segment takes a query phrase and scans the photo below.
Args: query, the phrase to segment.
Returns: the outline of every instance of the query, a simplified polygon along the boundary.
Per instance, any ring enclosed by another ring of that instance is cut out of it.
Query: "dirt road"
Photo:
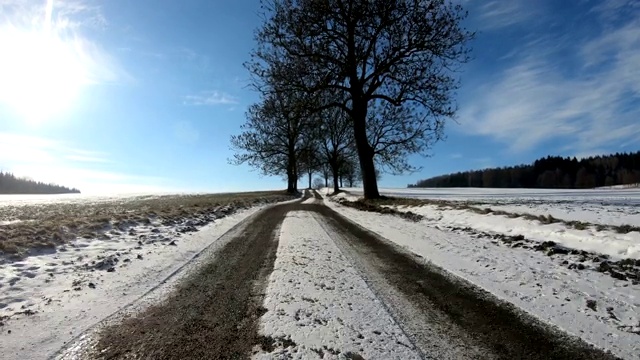
[[[311,214],[308,221],[316,221],[357,269],[368,285],[410,340],[415,351],[424,359],[611,359],[615,358],[538,322],[512,306],[502,303],[472,285],[450,275],[386,240],[356,225],[321,203],[322,199],[316,192],[314,200],[276,205],[258,213],[237,226],[219,240],[223,246],[203,260],[203,265],[186,276],[167,299],[131,317],[112,323],[100,330],[93,344],[80,352],[61,352],[60,359],[73,357],[109,359],[122,358],[184,359],[241,359],[251,357],[258,349],[267,350],[273,347],[273,339],[259,335],[259,320],[266,310],[263,306],[268,277],[273,269],[279,236],[279,228],[288,212],[301,211]]]

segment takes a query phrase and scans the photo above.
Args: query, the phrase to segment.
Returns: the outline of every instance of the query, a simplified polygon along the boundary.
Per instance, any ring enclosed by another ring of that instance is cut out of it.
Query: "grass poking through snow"
[[[0,206],[0,255],[13,260],[39,252],[54,251],[56,247],[78,238],[93,239],[104,238],[105,232],[113,229],[122,232],[128,228],[140,223],[148,224],[152,221],[170,223],[179,219],[222,211],[226,208],[242,209],[259,204],[292,199],[292,196],[282,191],[265,191],[257,192],[193,195],[140,196],[128,198],[118,198],[97,202],[86,201],[58,203]]]

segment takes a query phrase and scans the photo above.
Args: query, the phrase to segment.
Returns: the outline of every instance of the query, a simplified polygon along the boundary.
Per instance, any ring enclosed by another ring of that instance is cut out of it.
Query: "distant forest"
[[[44,183],[17,177],[10,173],[0,172],[0,194],[52,194],[75,193],[81,193],[78,189],[61,186],[53,184],[48,184]]]
[[[640,182],[640,151],[633,153],[617,153],[613,155],[584,158],[579,161],[575,158],[549,157],[538,159],[533,164],[462,172],[439,176],[419,181],[415,184],[410,184],[409,187],[480,187],[503,188],[591,188],[605,186],[636,184]]]

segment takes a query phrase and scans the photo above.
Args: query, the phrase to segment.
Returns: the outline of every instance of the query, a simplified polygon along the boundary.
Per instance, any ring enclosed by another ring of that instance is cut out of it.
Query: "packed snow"
[[[624,358],[640,359],[640,290],[637,284],[612,278],[607,274],[593,270],[599,264],[589,261],[582,264],[582,271],[571,265],[578,257],[566,256],[549,256],[543,252],[517,247],[506,246],[490,237],[478,237],[462,231],[452,229],[451,224],[465,225],[494,232],[519,233],[546,240],[555,235],[557,240],[568,239],[567,243],[580,247],[590,247],[591,242],[601,241],[595,248],[603,252],[618,255],[638,255],[637,233],[626,239],[622,237],[612,238],[610,232],[602,234],[577,233],[561,228],[559,224],[543,225],[518,219],[509,219],[503,216],[473,214],[469,211],[448,209],[438,210],[434,207],[407,208],[412,211],[424,214],[427,218],[419,222],[408,221],[395,216],[361,211],[340,205],[330,201],[325,201],[329,206],[358,224],[421,256],[427,261],[473,283],[498,297],[519,307],[546,322],[552,324],[601,348],[607,349]],[[464,200],[465,193],[455,195],[448,189],[448,195]],[[398,192],[393,193],[383,190],[385,194],[398,196]],[[592,235],[587,241],[580,235]],[[575,200],[580,202],[580,197],[575,193]],[[509,196],[515,197],[513,190]]]
[[[103,240],[78,239],[52,253],[30,256],[21,261],[0,264],[0,332],[0,347],[3,359],[37,359],[49,357],[65,344],[103,319],[127,305],[137,300],[174,273],[201,251],[238,223],[261,208],[254,207],[217,220],[213,223],[200,228],[198,232],[180,233],[177,226],[165,226],[159,223],[135,226],[122,233]]]
[[[290,212],[282,223],[276,261],[269,282],[264,305],[267,311],[261,319],[260,333],[275,340],[277,345],[271,353],[259,352],[253,359],[344,359],[348,358],[413,359],[420,358],[405,335],[351,264],[310,212]]]

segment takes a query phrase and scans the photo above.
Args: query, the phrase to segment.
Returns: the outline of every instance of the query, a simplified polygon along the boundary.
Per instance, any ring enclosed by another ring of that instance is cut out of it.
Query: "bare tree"
[[[334,194],[339,191],[339,187],[340,169],[347,158],[351,157],[353,138],[352,130],[348,116],[342,109],[337,108],[325,109],[320,114],[319,127],[322,135],[320,148],[323,158],[331,170],[333,181]]]
[[[243,131],[240,135],[232,136],[231,141],[232,147],[236,152],[230,162],[237,165],[245,163],[260,170],[264,175],[279,175],[286,174],[288,192],[297,192],[298,172],[298,156],[304,147],[303,135],[309,125],[306,119],[304,100],[299,98],[294,98],[279,92],[271,92],[260,103],[252,105],[247,112],[247,122],[241,127]]]
[[[256,35],[258,45],[247,67],[258,79],[254,84],[259,88],[263,83],[277,82],[279,86],[290,90],[316,94],[327,93],[338,94],[340,100],[324,106],[341,108],[350,116],[362,175],[365,198],[379,198],[374,161],[376,152],[367,135],[372,107],[379,105],[392,113],[403,113],[403,118],[394,118],[394,131],[380,134],[393,143],[401,144],[408,139],[421,137],[422,141],[413,143],[396,155],[420,152],[439,139],[445,120],[455,115],[453,92],[459,86],[454,71],[469,58],[465,44],[474,35],[459,25],[466,15],[461,6],[444,0],[262,0],[267,19]],[[402,166],[392,166],[393,170],[407,169]],[[388,165],[388,160],[401,158],[397,156],[383,160]],[[399,108],[393,112],[386,105]],[[379,121],[386,121],[387,117],[379,117]]]
[[[324,184],[324,180],[322,178],[316,177],[313,181],[313,188],[316,189],[320,189],[322,188]]]
[[[357,163],[357,159],[355,157],[351,157],[346,159],[342,164],[340,171],[341,176],[346,182],[348,187],[353,187],[361,181],[360,172],[359,167]]]
[[[325,182],[325,187],[329,187],[329,178],[331,173],[331,169],[327,162],[323,162],[321,166],[321,170],[322,176]]]
[[[393,174],[400,174],[419,170],[408,162],[408,155],[416,153],[428,156],[427,152],[435,141],[442,139],[444,122],[440,121],[433,121],[428,116],[414,117],[412,122],[406,120],[413,115],[406,108],[393,106],[388,103],[380,103],[373,107],[374,111],[370,112],[367,124],[367,139],[375,156],[376,172],[385,172]]]
[[[323,159],[321,151],[322,135],[320,128],[317,124],[319,120],[318,114],[311,114],[309,120],[310,124],[303,135],[303,145],[299,157],[299,166],[301,176],[305,174],[308,176],[308,188],[312,189],[312,178],[314,173],[321,170]]]

